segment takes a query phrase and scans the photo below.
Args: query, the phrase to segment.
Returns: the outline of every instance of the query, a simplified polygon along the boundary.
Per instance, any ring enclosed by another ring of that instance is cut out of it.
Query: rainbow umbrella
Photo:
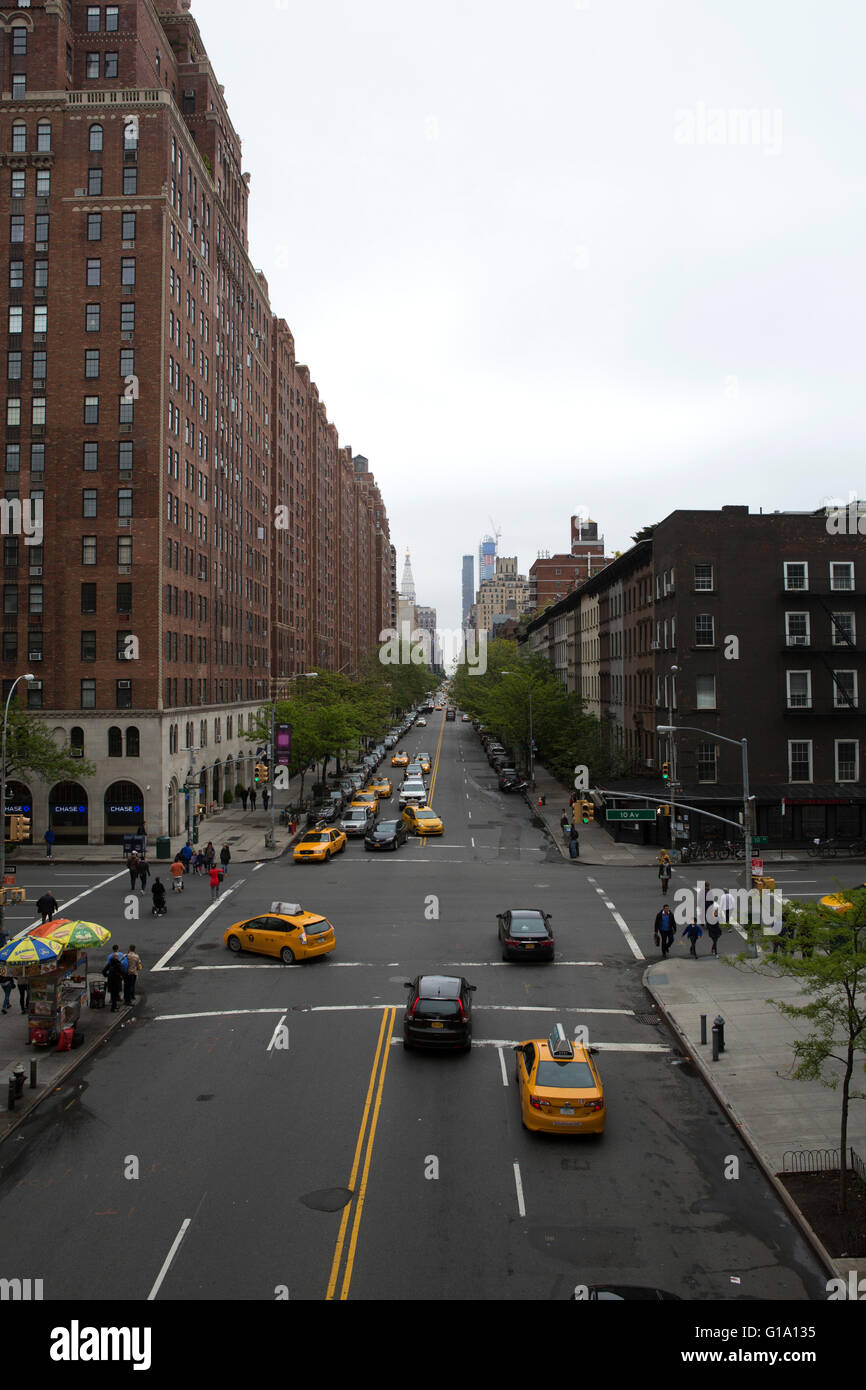
[[[50,939],[53,933],[62,926],[66,926],[70,924],[70,919],[54,918],[38,926],[31,928],[26,935],[45,940]]]
[[[82,920],[55,919],[43,925],[41,933],[48,944],[56,944],[61,950],[82,949],[89,949],[98,947],[111,939],[110,931],[98,924]]]
[[[0,950],[0,963],[7,965],[25,965],[56,960],[63,950],[59,943],[35,939],[28,934],[10,942]]]

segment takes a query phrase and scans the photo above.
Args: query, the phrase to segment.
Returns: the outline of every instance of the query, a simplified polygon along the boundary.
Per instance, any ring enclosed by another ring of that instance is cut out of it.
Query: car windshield
[[[393,835],[399,827],[400,822],[394,821],[388,821],[380,823],[375,832],[379,837],[384,837]]]
[[[416,818],[419,820],[434,820],[438,819],[435,813],[432,809],[416,808]]]
[[[362,807],[349,809],[344,818],[345,820],[354,822],[356,821],[367,820],[367,815],[366,810]]]
[[[543,1060],[538,1063],[536,1082],[537,1087],[548,1089],[597,1089],[596,1082],[588,1063],[583,1061],[565,1061]]]
[[[327,832],[323,832],[319,834],[311,834],[306,836],[304,843],[311,844],[315,844],[328,842],[330,838]]]

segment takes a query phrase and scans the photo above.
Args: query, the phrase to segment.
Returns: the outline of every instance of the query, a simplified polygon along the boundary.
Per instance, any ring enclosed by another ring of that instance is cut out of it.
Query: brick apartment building
[[[567,687],[581,694],[587,711],[600,717],[622,771],[610,787],[666,800],[670,789],[660,776],[661,763],[673,756],[667,739],[656,735],[654,726],[672,721],[704,732],[678,734],[676,748],[677,800],[700,808],[687,817],[683,830],[694,838],[722,834],[723,828],[699,809],[735,820],[742,806],[741,751],[713,735],[748,740],[750,788],[756,800],[757,832],[774,845],[802,843],[815,836],[861,837],[866,829],[866,783],[864,779],[861,700],[866,671],[866,574],[861,535],[836,532],[825,512],[752,514],[747,507],[729,506],[717,511],[674,511],[643,540],[528,626],[529,649],[548,655]],[[574,672],[555,655],[562,642],[576,653]],[[654,839],[658,828],[634,826],[622,832]],[[667,827],[659,826],[659,838],[666,843]]]
[[[270,306],[266,279],[248,260],[249,177],[242,169],[240,142],[186,0],[124,0],[114,5],[36,0],[31,5],[0,4],[3,70],[0,103],[1,190],[8,236],[5,498],[43,504],[41,544],[4,534],[3,694],[18,673],[33,670],[26,701],[46,716],[55,737],[96,765],[94,778],[51,787],[10,785],[6,805],[30,804],[35,834],[51,822],[60,841],[114,841],[144,818],[151,833],[179,833],[186,813],[183,786],[192,767],[205,804],[252,775],[251,721],[283,677],[313,665],[356,671],[388,589],[387,520],[372,478],[360,476],[327,416],[309,369],[296,363],[292,334]],[[273,525],[277,505],[288,507],[287,528]]]
[[[540,553],[530,567],[528,576],[530,587],[529,601],[530,611],[534,612],[560,600],[609,563],[609,558],[604,556],[604,537],[599,538],[597,522],[572,516],[570,521],[571,531],[571,549],[569,553],[555,554]]]

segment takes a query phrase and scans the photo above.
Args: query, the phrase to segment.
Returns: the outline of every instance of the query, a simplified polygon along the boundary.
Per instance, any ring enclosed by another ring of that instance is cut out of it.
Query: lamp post
[[[270,787],[270,828],[265,840],[266,848],[271,850],[275,849],[275,757],[276,753],[275,738],[276,708],[277,698],[275,685],[275,691],[271,704],[270,735],[269,779]],[[291,675],[285,679],[291,680],[301,678],[312,679],[318,678],[318,672],[304,672]]]
[[[31,682],[36,678],[32,673],[21,675],[14,680],[9,690],[5,705],[2,733],[2,751],[0,751],[0,805],[2,805],[3,825],[2,842],[0,846],[0,890],[4,887],[6,864],[6,760],[8,716],[11,699],[17,685],[22,679]],[[4,911],[4,893],[0,891],[0,926],[2,928]]]
[[[672,735],[678,732],[687,731],[698,733],[710,738],[740,747],[742,756],[743,804],[743,824],[745,843],[745,867],[747,892],[752,890],[751,850],[752,846],[751,819],[751,799],[749,789],[748,754],[748,741],[745,737],[739,740],[718,734],[709,734],[707,730],[695,727],[696,726],[657,725],[657,732]]]

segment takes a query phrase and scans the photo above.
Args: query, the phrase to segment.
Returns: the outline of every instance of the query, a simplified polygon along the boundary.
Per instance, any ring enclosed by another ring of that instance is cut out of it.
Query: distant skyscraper
[[[497,543],[495,538],[489,534],[482,538],[479,548],[479,584],[485,580],[494,578],[496,570],[496,563]]]
[[[400,590],[400,597],[414,604],[416,600],[415,586],[410,557],[410,553],[407,547]]]
[[[465,623],[474,600],[475,593],[474,574],[474,555],[463,555],[462,566],[462,621]]]

